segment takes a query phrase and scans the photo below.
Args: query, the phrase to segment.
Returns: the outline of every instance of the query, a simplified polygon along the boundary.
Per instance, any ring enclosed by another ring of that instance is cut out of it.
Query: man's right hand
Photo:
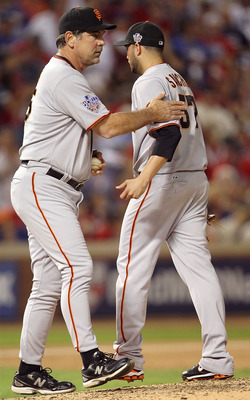
[[[169,121],[178,120],[182,117],[185,116],[185,112],[187,109],[187,105],[186,107],[185,102],[179,101],[162,101],[162,100],[165,96],[165,92],[162,92],[149,103],[148,106],[152,108],[152,110],[154,117],[154,122],[165,122]]]

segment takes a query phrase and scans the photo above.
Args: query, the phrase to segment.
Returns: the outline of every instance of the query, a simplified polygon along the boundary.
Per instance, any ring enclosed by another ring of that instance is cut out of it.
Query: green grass
[[[188,341],[201,339],[200,324],[196,318],[189,318],[183,317],[172,319],[165,317],[159,323],[159,319],[150,319],[146,324],[142,332],[143,334],[144,341],[168,341],[183,340]],[[97,338],[98,342],[103,344],[112,343],[115,339],[115,324],[114,320],[100,321],[93,320],[93,329]],[[7,324],[1,326],[0,333],[0,347],[19,346],[20,335],[21,331],[21,324]],[[47,342],[47,345],[64,345],[71,344],[71,339],[64,323],[64,321],[53,325],[49,334]],[[235,323],[235,319],[228,318],[227,327],[228,337],[232,340],[241,340],[250,338],[250,324]]]

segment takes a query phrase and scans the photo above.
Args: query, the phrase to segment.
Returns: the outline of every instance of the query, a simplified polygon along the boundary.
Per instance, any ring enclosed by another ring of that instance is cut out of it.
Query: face
[[[83,32],[81,37],[74,41],[74,51],[77,62],[79,66],[79,69],[83,69],[89,66],[96,64],[100,62],[100,57],[103,47],[105,43],[103,36],[105,32],[104,30],[96,32]]]
[[[139,73],[139,67],[137,58],[135,56],[135,46],[131,44],[131,45],[126,46],[127,50],[127,59],[130,66],[131,71],[136,74]]]

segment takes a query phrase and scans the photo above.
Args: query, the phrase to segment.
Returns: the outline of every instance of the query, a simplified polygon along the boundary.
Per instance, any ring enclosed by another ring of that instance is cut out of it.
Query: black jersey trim
[[[65,57],[58,55],[54,55],[54,58],[60,59],[68,63],[72,68],[76,70],[76,69],[72,63]]]

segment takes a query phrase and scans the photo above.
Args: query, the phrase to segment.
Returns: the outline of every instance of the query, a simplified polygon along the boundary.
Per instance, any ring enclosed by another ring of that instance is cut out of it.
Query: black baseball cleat
[[[25,375],[20,375],[18,371],[15,374],[11,388],[14,393],[21,394],[34,394],[38,393],[46,395],[47,394],[56,394],[67,393],[75,391],[76,387],[70,382],[65,381],[59,382],[50,375],[48,374],[53,371],[49,368],[42,369],[41,367],[40,371],[36,371],[29,373]]]
[[[128,358],[124,358],[117,361],[113,359],[113,355],[110,356],[98,350],[94,353],[92,362],[87,369],[82,369],[83,387],[89,388],[102,385],[111,380],[119,378],[127,374],[133,369],[134,365],[134,361]]]
[[[215,373],[210,372],[204,369],[198,364],[188,370],[183,372],[182,375],[182,379],[185,381],[205,380],[212,379],[216,379],[220,380],[221,379],[225,379],[233,377],[233,375],[226,375]]]

